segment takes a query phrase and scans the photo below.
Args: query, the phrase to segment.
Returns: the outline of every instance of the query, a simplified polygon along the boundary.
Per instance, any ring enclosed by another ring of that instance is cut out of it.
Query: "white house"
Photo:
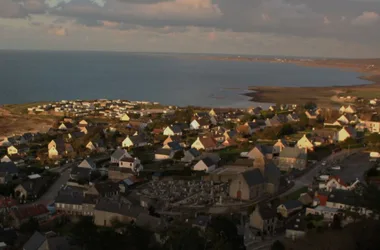
[[[212,116],[217,116],[216,111],[215,113],[214,109],[212,109],[209,111],[209,115]]]
[[[369,132],[374,133],[380,133],[380,122],[378,121],[364,121],[365,126],[368,130]]]
[[[314,150],[314,146],[312,142],[310,140],[306,135],[305,133],[302,138],[298,140],[297,145],[298,148],[302,148],[306,149],[310,151],[313,151]]]
[[[28,152],[29,149],[27,145],[19,145],[17,146],[11,146],[7,148],[8,155],[13,155],[22,154]]]
[[[357,179],[351,183],[347,183],[344,181],[339,177],[335,176],[331,176],[327,182],[325,183],[320,183],[319,186],[320,189],[324,189],[330,192],[333,190],[337,189],[342,190],[352,190],[360,183],[358,179]]]
[[[190,124],[190,130],[209,129],[208,128],[210,127],[210,123],[205,119],[204,118],[200,119],[194,119]]]
[[[119,160],[119,167],[122,168],[128,168],[133,170],[137,168],[136,167],[140,165],[140,159],[131,157],[125,156]]]
[[[194,164],[193,170],[196,171],[206,171],[204,172],[208,173],[216,169],[216,164],[211,158],[207,157],[202,159],[195,165]]]
[[[111,156],[111,163],[115,164],[120,162],[121,159],[125,157],[128,158],[132,158],[130,154],[129,154],[127,150],[119,148],[115,150]]]
[[[174,126],[170,126],[166,127],[164,131],[163,132],[164,135],[171,136],[181,136],[182,134],[181,128],[179,126],[173,125]]]
[[[169,148],[162,148],[158,149],[155,153],[155,160],[158,161],[165,160],[173,158],[175,152],[173,151]]]
[[[86,146],[86,149],[89,149],[91,151],[95,151],[97,148],[91,140]]]
[[[122,146],[123,148],[136,147],[143,147],[147,145],[148,145],[148,143],[142,136],[138,135],[133,135],[135,136],[127,136],[123,142],[122,141]]]
[[[120,117],[120,121],[126,121],[126,122],[130,121],[130,117],[126,114],[124,114]]]
[[[337,135],[336,136],[336,140],[341,142],[346,140],[347,138],[351,138],[355,139],[357,135],[356,130],[353,128],[349,126],[347,127],[345,127],[338,131]]]
[[[279,139],[278,140],[273,146],[273,154],[278,154],[285,148],[289,146],[287,142],[285,140]]]
[[[342,106],[339,110],[340,113],[348,113],[353,114],[357,112],[355,107],[351,105],[347,105],[349,106]]]
[[[96,169],[96,165],[94,161],[90,158],[87,158],[83,160],[78,166],[80,168],[85,168]]]
[[[209,137],[198,137],[195,142],[191,145],[191,148],[194,148],[198,150],[204,150],[208,151],[217,149],[217,144],[215,140],[213,138]]]

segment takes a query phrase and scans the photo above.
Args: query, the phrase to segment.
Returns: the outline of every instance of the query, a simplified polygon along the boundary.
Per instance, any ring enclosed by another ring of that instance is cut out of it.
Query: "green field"
[[[50,102],[32,102],[34,103],[16,104],[7,104],[3,106],[4,108],[13,114],[27,114],[27,109],[33,107],[40,105],[50,104],[48,103]]]

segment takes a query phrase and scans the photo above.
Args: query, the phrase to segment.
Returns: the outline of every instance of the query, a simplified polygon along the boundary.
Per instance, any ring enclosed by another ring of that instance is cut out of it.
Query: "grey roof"
[[[100,193],[99,194],[103,195],[107,193],[116,192],[120,191],[119,186],[119,184],[114,182],[108,181],[106,182],[99,182],[94,185],[96,190]]]
[[[70,250],[71,248],[71,247],[68,241],[65,237],[52,237],[47,239],[48,247],[49,250]]]
[[[273,146],[267,145],[265,145],[257,144],[256,147],[261,153],[265,155],[266,154],[272,154],[273,152]]]
[[[258,169],[254,169],[242,173],[243,176],[247,184],[251,187],[256,185],[265,183],[265,180],[260,170]]]
[[[60,194],[56,197],[55,202],[57,203],[68,204],[79,205],[83,203],[84,197],[83,195],[73,194]]]
[[[187,151],[194,157],[199,157],[200,156],[200,152],[196,149],[195,148],[191,148]]]
[[[128,204],[121,203],[118,201],[111,200],[107,199],[100,199],[100,200],[95,207],[95,210],[103,211],[122,215],[127,216],[133,218],[137,218],[139,214],[145,211],[142,207],[136,206],[135,206]]]
[[[272,183],[276,181],[277,182],[281,175],[281,171],[279,169],[274,163],[273,161],[270,161],[266,162],[264,171],[265,179],[268,181],[266,182]]]
[[[78,166],[80,168],[88,168],[95,169],[96,167],[96,165],[94,161],[90,158],[87,158],[83,160]]]
[[[20,184],[28,193],[29,195],[33,194],[36,195],[40,194],[43,189],[46,188],[48,181],[49,180],[45,177],[40,177],[42,178],[33,179],[25,181]]]
[[[178,134],[176,133],[181,133],[182,131],[180,127],[176,125],[172,125],[171,127],[170,125],[170,129],[171,129],[173,133]]]
[[[273,218],[277,216],[277,210],[270,207],[267,205],[263,204],[259,204],[258,206],[259,212],[262,218],[263,219],[265,220]]]
[[[303,159],[307,159],[307,155],[303,149],[300,149],[296,147],[285,147],[280,153],[279,157],[288,158],[294,158]]]
[[[335,189],[337,190],[334,190],[329,194],[328,199],[329,202],[345,204],[346,205],[357,205],[358,201],[356,194],[354,192],[345,190],[341,190]]]
[[[215,163],[210,157],[206,157],[201,160],[202,161],[203,161],[206,166],[209,167],[215,165]]]
[[[304,206],[303,205],[299,200],[289,200],[284,203],[282,204],[284,205],[286,209],[294,209],[300,207]]]
[[[129,153],[124,149],[119,148],[115,150],[111,156],[111,158],[113,158],[119,160],[127,153]]]
[[[172,150],[170,149],[161,148],[157,150],[156,150],[155,154],[163,155],[167,155],[169,156],[171,154]]]
[[[130,139],[133,143],[134,145],[139,144],[145,142],[146,142],[146,140],[143,135],[138,135],[134,136],[131,136]]]
[[[182,150],[182,148],[178,141],[174,141],[170,142],[167,144],[172,150],[177,151]]]
[[[233,163],[230,165],[237,166],[243,166],[252,167],[253,165],[254,160],[252,159],[240,158],[238,159]]]
[[[23,249],[24,250],[38,250],[41,245],[43,244],[46,239],[45,236],[40,233],[36,231],[28,241],[24,244]]]
[[[18,168],[16,166],[13,162],[1,162],[0,165],[0,173],[2,173],[15,174],[19,172]]]
[[[91,170],[90,168],[74,167],[71,171],[71,175],[75,175],[79,178],[89,178],[90,174],[91,174]]]

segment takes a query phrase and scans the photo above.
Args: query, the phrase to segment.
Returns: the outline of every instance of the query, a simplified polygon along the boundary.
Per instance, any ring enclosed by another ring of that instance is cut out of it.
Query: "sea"
[[[359,79],[360,73],[330,68],[305,67],[292,64],[278,63],[211,60],[205,60],[197,55],[111,52],[67,52],[45,51],[0,51],[0,104],[6,104],[83,99],[87,100],[98,99],[119,99],[135,101],[154,101],[165,105],[245,108],[260,105],[249,101],[249,97],[245,96],[250,86],[332,86],[355,85],[368,83],[367,81]]]

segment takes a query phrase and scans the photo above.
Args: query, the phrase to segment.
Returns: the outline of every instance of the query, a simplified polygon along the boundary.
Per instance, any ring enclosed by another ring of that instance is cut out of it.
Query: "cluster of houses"
[[[288,200],[282,203],[276,205],[263,203],[258,204],[253,212],[250,216],[249,223],[250,227],[264,235],[274,235],[279,228],[285,227],[286,237],[295,240],[306,236],[307,232],[317,227],[331,227],[333,223],[338,223],[339,227],[343,227],[350,223],[354,222],[355,218],[352,213],[358,214],[359,216],[370,217],[373,212],[368,207],[365,200],[362,199],[360,193],[361,183],[357,180],[344,181],[338,176],[331,176],[313,190],[301,194],[297,200]]]
[[[123,121],[129,120],[128,114],[138,114],[143,115],[159,113],[173,113],[174,111],[170,109],[143,109],[135,110],[136,106],[142,105],[145,106],[154,106],[160,104],[156,102],[136,101],[116,100],[98,99],[100,100],[89,101],[77,100],[73,101],[67,100],[63,100],[59,102],[35,106],[27,109],[30,114],[51,114],[59,116],[65,115],[74,117],[95,116],[102,116],[110,118],[117,118]]]
[[[293,171],[302,171],[308,168],[308,153],[315,151],[318,147],[342,142],[350,138],[359,139],[359,132],[366,130],[375,133],[380,132],[380,122],[364,118],[354,106],[341,106],[337,119],[324,120],[323,127],[304,133],[295,141],[280,139],[251,145],[249,150],[232,161],[222,161],[220,151],[230,147],[235,148],[244,143],[248,143],[250,136],[265,129],[299,122],[302,114],[310,120],[320,121],[325,113],[321,109],[296,111],[296,106],[271,107],[269,111],[274,113],[273,117],[261,120],[262,109],[258,107],[247,111],[237,110],[215,110],[195,112],[189,121],[176,121],[173,109],[140,110],[135,107],[146,103],[119,101],[98,100],[89,102],[81,101],[64,101],[30,109],[29,112],[55,112],[80,118],[81,119],[63,118],[56,127],[48,132],[51,140],[42,146],[49,159],[54,160],[74,158],[75,164],[70,171],[70,179],[55,199],[55,210],[60,214],[71,216],[92,216],[96,225],[103,226],[111,226],[115,218],[123,222],[147,223],[159,231],[165,229],[167,223],[158,218],[149,215],[148,209],[159,201],[140,196],[138,201],[129,199],[127,192],[150,178],[143,174],[148,164],[160,162],[180,163],[194,171],[204,172],[203,181],[211,181],[216,184],[224,183],[228,186],[228,198],[237,201],[258,201],[275,196],[287,187],[288,183],[284,175]],[[301,228],[306,230],[305,218],[309,214],[323,214],[326,221],[331,222],[335,215],[342,215],[342,210],[349,208],[353,205],[348,198],[358,184],[355,180],[351,183],[335,177],[319,181],[317,193],[305,194],[298,200],[286,202],[277,206],[259,204],[250,217],[250,226],[267,234],[274,233],[277,227],[278,214],[289,219],[287,235],[294,238],[302,236]],[[18,177],[20,162],[28,160],[31,145],[42,136],[28,133],[23,135],[5,138],[0,143],[6,150],[6,155],[0,160],[0,184],[6,184]],[[15,187],[15,200],[22,203],[37,200],[47,188],[51,181],[43,176],[32,175]],[[51,210],[39,206],[14,208],[12,213],[15,219],[14,227],[18,227],[28,218],[33,217],[43,223],[51,218]],[[112,118],[109,123],[95,123],[81,116],[101,115]],[[90,157],[76,157],[74,146],[79,140],[83,140],[82,148]],[[146,164],[133,153],[138,149],[154,156]],[[175,121],[164,125],[156,125],[155,114],[160,114],[159,120],[164,119]],[[370,214],[364,207],[359,207],[362,213]],[[247,113],[255,117],[246,121]],[[33,210],[34,212],[23,212],[23,208]],[[227,128],[227,123],[235,125]]]

